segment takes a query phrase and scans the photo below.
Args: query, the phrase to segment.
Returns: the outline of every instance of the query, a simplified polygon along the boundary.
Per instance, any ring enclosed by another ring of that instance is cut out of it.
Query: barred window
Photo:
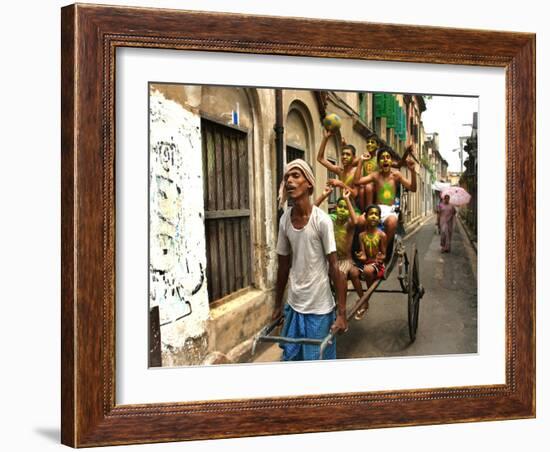
[[[202,118],[201,126],[202,131],[203,182],[204,188],[205,223],[208,292],[210,303],[236,291],[251,285],[251,255],[248,143],[246,132],[230,127],[224,126]]]
[[[295,146],[293,146],[287,145],[286,150],[287,148],[287,163],[293,161],[291,160],[300,159],[305,160],[305,151]]]

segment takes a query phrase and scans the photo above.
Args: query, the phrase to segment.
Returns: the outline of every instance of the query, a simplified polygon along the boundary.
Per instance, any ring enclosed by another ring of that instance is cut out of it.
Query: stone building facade
[[[425,168],[430,172],[432,181],[432,186],[436,187],[438,183],[449,184],[448,167],[448,162],[444,159],[439,150],[439,137],[438,133],[433,133],[431,134],[426,134],[424,143],[422,160],[425,164]],[[439,196],[440,192],[434,189],[432,192],[431,208],[435,210],[440,201]]]

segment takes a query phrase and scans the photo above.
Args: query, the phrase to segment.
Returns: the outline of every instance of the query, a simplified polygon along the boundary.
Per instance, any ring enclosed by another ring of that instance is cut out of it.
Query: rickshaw
[[[415,342],[418,325],[420,301],[426,292],[420,282],[418,251],[413,243],[409,255],[403,242],[404,232],[400,210],[400,226],[390,246],[391,251],[386,260],[386,270],[383,278],[377,279],[356,302],[351,309],[347,311],[347,320],[351,321],[355,315],[371,298],[374,293],[383,294],[402,293],[406,298],[407,304],[408,330],[411,343]],[[334,333],[329,333],[324,339],[295,338],[273,335],[274,330],[283,323],[284,317],[281,316],[262,329],[254,338],[252,349],[254,355],[258,342],[285,343],[292,343],[316,345],[320,346],[320,359],[322,359],[324,350],[334,337]],[[397,265],[397,278],[401,289],[385,289],[379,288],[391,275]]]

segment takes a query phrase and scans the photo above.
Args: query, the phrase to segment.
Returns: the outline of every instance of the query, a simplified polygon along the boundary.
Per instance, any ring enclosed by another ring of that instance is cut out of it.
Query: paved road
[[[400,294],[376,294],[372,296],[368,313],[361,321],[352,320],[348,332],[337,339],[338,358],[358,358],[371,357],[477,353],[477,279],[472,259],[475,261],[475,254],[458,224],[453,235],[451,254],[441,254],[439,247],[439,235],[435,234],[434,218],[432,218],[413,235],[405,241],[408,253],[414,241],[419,252],[420,280],[426,291],[420,305],[419,322],[416,341],[411,345],[408,334],[407,309],[407,296]],[[380,286],[384,289],[397,289],[399,285],[397,279],[397,268],[395,268],[388,280]],[[356,301],[357,295],[351,292],[348,296],[348,306],[352,306]]]

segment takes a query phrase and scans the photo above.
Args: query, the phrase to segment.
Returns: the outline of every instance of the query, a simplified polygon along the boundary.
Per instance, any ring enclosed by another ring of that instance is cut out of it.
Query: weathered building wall
[[[253,120],[251,106],[245,88],[222,87],[214,86],[204,86],[202,89],[202,94],[200,106],[201,113],[210,115],[222,123],[230,125],[233,124],[233,112],[238,112],[238,126],[251,132],[253,125]]]
[[[187,146],[196,151],[191,159],[182,143],[174,148],[176,152],[169,159],[177,168],[170,171],[178,173],[183,159],[197,175],[195,182],[201,188],[188,191],[186,195],[194,194],[193,200],[203,211],[202,174],[202,138],[200,133],[201,117],[229,127],[236,127],[246,134],[248,143],[250,202],[252,281],[249,287],[231,294],[209,306],[207,292],[201,302],[200,316],[193,316],[195,305],[184,312],[175,300],[172,304],[163,301],[162,317],[173,311],[172,317],[179,315],[184,317],[161,327],[161,340],[163,345],[162,365],[167,366],[213,362],[239,361],[241,353],[246,353],[242,346],[270,319],[273,306],[273,289],[275,282],[276,256],[275,250],[276,216],[275,158],[273,141],[274,109],[274,90],[260,90],[244,88],[152,84],[151,105],[168,105],[178,112],[175,118],[169,118],[165,112],[152,109],[151,121],[159,118],[155,123],[153,141],[161,134],[176,142],[180,133],[188,140]],[[183,209],[185,190],[175,189],[172,211]],[[151,201],[152,209],[159,218],[163,218],[165,201],[155,196]],[[159,284],[169,296],[174,285],[166,275]],[[189,250],[179,248],[178,256],[200,263]],[[196,230],[204,242],[205,227],[202,219]],[[163,253],[160,244],[151,242],[151,251]],[[151,193],[156,192],[156,186],[151,185]],[[181,309],[176,312],[175,306]]]
[[[149,139],[150,165],[149,169],[150,225],[149,295],[150,307],[159,306],[162,365],[176,365],[201,362],[207,348],[206,321],[208,317],[208,301],[205,271],[206,265],[203,218],[200,116],[183,108],[181,104],[168,99],[157,89],[152,88],[150,95],[150,135]]]

